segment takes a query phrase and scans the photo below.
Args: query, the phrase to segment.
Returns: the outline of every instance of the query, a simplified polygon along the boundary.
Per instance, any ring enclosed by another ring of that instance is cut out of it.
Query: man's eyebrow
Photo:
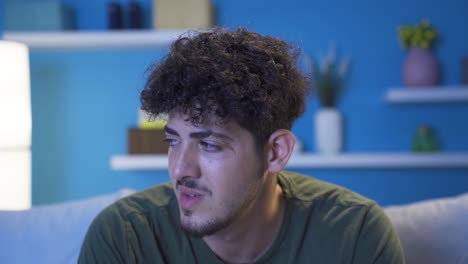
[[[204,138],[211,136],[219,138],[226,139],[232,141],[232,138],[224,134],[216,132],[210,129],[206,129],[206,130],[195,132],[190,133],[190,137],[199,139]]]
[[[169,134],[177,136],[179,136],[178,132],[171,128],[169,128],[166,124],[164,127],[164,131]]]
[[[231,141],[234,140],[230,137],[224,134],[216,132],[210,129],[206,129],[206,130],[199,131],[190,133],[189,137],[199,139],[205,138],[211,136],[226,139]],[[172,135],[179,136],[178,132],[171,128],[166,125],[164,128],[164,131]]]

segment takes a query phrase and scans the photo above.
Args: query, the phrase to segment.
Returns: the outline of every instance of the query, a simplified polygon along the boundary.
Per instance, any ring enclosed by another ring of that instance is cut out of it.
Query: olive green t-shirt
[[[285,215],[278,235],[270,248],[256,263],[388,263],[397,264],[404,263],[403,251],[396,233],[391,223],[380,207],[374,202],[343,188],[310,177],[288,172],[281,172],[278,177],[286,202]],[[177,202],[173,189],[169,183],[151,188],[122,199],[107,208],[97,216],[89,228],[80,253],[79,263],[223,263],[202,239],[189,236],[179,228],[179,214]]]

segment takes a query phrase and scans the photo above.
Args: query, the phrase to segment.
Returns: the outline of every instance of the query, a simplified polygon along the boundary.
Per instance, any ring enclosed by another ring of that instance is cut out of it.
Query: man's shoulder
[[[148,216],[160,213],[160,211],[169,211],[175,197],[172,187],[170,183],[164,183],[138,192],[123,198],[115,202],[102,211],[100,215],[100,218],[118,217],[123,219],[127,219],[133,215],[146,215]]]
[[[291,221],[290,234],[300,234],[309,238],[305,243],[313,244],[318,243],[321,251],[311,251],[330,262],[343,262],[364,263],[403,263],[403,254],[398,237],[389,219],[376,202],[345,188],[310,177],[290,172],[282,172],[278,178],[290,205]],[[335,256],[339,256],[339,260],[331,261]],[[303,255],[311,254],[308,252]]]
[[[279,176],[279,179],[287,198],[295,199],[304,203],[315,203],[327,204],[330,206],[361,207],[367,207],[375,205],[375,202],[357,193],[338,185],[320,180],[313,177],[287,171],[282,171]]]
[[[134,253],[143,256],[146,249],[151,248],[158,248],[157,241],[153,241],[154,237],[165,232],[170,232],[174,238],[177,229],[167,216],[174,213],[174,193],[170,184],[161,184],[136,193],[121,199],[115,202],[106,208],[97,215],[91,224],[86,235],[80,254],[80,263],[94,263],[98,262],[107,263],[134,263]],[[157,263],[161,263],[157,260],[160,258],[159,251],[154,251],[149,255],[152,259],[154,255]],[[144,245],[138,244],[142,241],[146,241]],[[130,251],[136,249],[136,251]]]

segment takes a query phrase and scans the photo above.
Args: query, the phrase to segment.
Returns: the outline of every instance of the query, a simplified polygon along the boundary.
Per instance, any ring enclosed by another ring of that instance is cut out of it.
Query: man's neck
[[[266,253],[271,246],[278,234],[283,220],[285,203],[282,193],[282,189],[276,180],[267,184],[252,206],[234,222],[228,227],[213,235],[203,238],[208,245],[221,259],[227,263],[253,263]]]

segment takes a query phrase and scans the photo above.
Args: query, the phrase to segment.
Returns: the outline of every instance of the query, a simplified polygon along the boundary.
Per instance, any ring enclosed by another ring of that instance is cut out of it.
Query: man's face
[[[186,116],[176,113],[171,115],[165,128],[167,140],[170,146],[168,151],[169,163],[169,171],[179,205],[181,225],[184,230],[190,234],[201,237],[210,235],[226,227],[241,216],[244,211],[252,204],[262,186],[264,176],[263,160],[256,148],[254,137],[250,132],[231,121],[221,126],[216,125],[215,119],[208,120],[203,124],[196,127],[192,125],[190,121],[186,121]]]

